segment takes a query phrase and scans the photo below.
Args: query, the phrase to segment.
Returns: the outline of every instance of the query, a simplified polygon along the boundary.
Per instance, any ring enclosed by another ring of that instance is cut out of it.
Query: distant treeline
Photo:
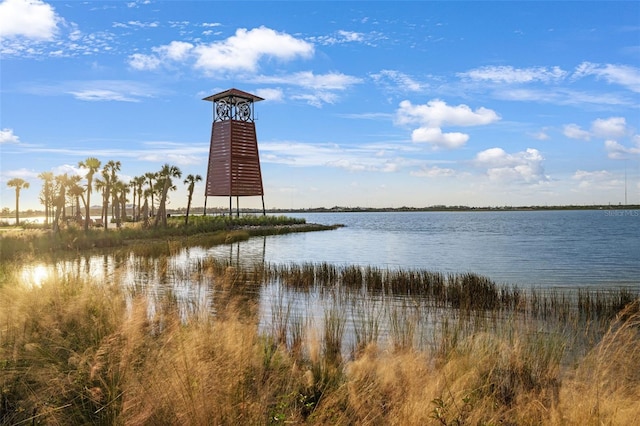
[[[553,206],[506,206],[484,207],[456,206],[452,206],[438,205],[426,207],[405,207],[393,208],[389,207],[383,208],[357,207],[346,207],[336,206],[329,208],[322,207],[303,209],[267,209],[267,212],[409,212],[432,211],[526,211],[549,210],[609,210],[613,209],[620,210],[635,210],[640,209],[640,204],[634,205],[575,205]]]
[[[267,213],[303,213],[307,212],[318,213],[326,212],[330,213],[341,212],[400,212],[445,211],[534,211],[557,210],[640,210],[640,204],[620,205],[563,205],[541,206],[488,206],[482,207],[437,205],[425,207],[409,207],[405,206],[396,208],[390,207],[377,208],[369,207],[354,207],[336,206],[328,208],[324,207],[293,209],[280,209],[278,208],[266,209]],[[228,208],[207,207],[207,215],[228,214]],[[22,213],[24,217],[43,215],[43,211],[28,210]],[[179,208],[175,209],[167,209],[167,213],[180,215],[186,213],[186,208]],[[262,209],[248,208],[241,208],[240,213],[262,213]],[[200,215],[203,213],[203,207],[191,207],[191,214]],[[101,206],[91,206],[92,215],[95,213],[100,213]],[[6,216],[13,214],[13,211],[6,211]]]

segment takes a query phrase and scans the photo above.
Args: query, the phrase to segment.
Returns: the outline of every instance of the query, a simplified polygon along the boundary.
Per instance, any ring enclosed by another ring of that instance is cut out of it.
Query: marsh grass
[[[194,216],[186,226],[181,218],[170,218],[167,227],[153,228],[144,228],[141,223],[133,223],[118,229],[91,229],[86,232],[80,227],[72,224],[56,233],[46,228],[28,229],[12,232],[0,232],[0,259],[15,259],[21,256],[66,251],[77,252],[95,248],[121,247],[127,244],[146,244],[149,240],[155,243],[170,240],[180,240],[182,244],[199,244],[207,246],[244,240],[252,236],[268,235],[295,232],[303,232],[333,229],[337,226],[306,225],[304,219],[281,216],[259,216],[247,215],[239,218],[230,218],[226,216]]]
[[[165,276],[209,286],[213,305],[184,311],[180,291],[122,285],[128,274],[116,271],[101,279],[57,271],[39,285],[24,285],[17,270],[6,264],[0,269],[0,424],[338,424],[444,425],[465,424],[632,424],[640,415],[640,301],[633,291],[567,293],[556,291],[503,289],[482,277],[324,265],[272,265],[238,268],[222,261],[202,260],[186,268],[162,258],[138,262],[137,275],[158,269]],[[267,325],[260,318],[260,288],[278,284]],[[465,288],[485,294],[473,303],[461,291]],[[300,294],[313,298],[313,307],[299,304]]]

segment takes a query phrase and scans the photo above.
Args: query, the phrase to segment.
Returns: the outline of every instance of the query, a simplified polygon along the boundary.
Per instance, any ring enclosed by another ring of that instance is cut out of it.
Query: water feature
[[[481,212],[301,213],[293,214],[314,223],[329,224],[341,223],[346,226],[335,231],[301,234],[291,234],[252,240],[238,244],[235,248],[213,247],[197,255],[228,256],[232,253],[235,259],[279,263],[302,262],[326,262],[336,264],[372,265],[384,268],[424,269],[446,272],[473,272],[487,276],[499,283],[514,284],[521,286],[574,287],[636,286],[640,284],[640,210],[593,210],[589,211],[503,211]]]
[[[184,318],[214,314],[232,300],[236,281],[226,282],[210,269],[218,264],[238,266],[249,272],[254,265],[332,265],[342,271],[354,265],[373,268],[377,271],[430,270],[447,276],[470,272],[486,276],[499,284],[537,291],[552,306],[541,310],[552,309],[557,318],[575,310],[575,294],[570,308],[563,296],[553,292],[583,289],[603,291],[627,288],[635,295],[640,289],[640,219],[634,210],[601,211],[556,211],[325,213],[294,214],[312,223],[346,225],[338,230],[259,237],[230,245],[184,247],[179,244],[167,244],[165,254],[142,254],[134,249],[107,250],[85,255],[61,254],[59,259],[30,262],[22,268],[21,279],[26,285],[39,286],[49,276],[77,276],[107,283],[116,283],[126,290],[129,305],[139,294],[145,298],[151,317],[169,297]],[[377,292],[366,289],[313,283],[310,287],[287,285],[280,277],[262,278],[260,282],[241,286],[243,309],[253,312],[262,329],[291,342],[302,328],[324,329],[331,324],[339,324],[345,336],[343,351],[361,340],[395,339],[393,345],[427,344],[438,340],[437,330],[447,325],[442,322],[457,315],[445,299],[407,297],[403,292]],[[526,319],[540,308],[533,301],[537,296],[529,292]],[[502,315],[499,310],[489,314],[491,322]]]

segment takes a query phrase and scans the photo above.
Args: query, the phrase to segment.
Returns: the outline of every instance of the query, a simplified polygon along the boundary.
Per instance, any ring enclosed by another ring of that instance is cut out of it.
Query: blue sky
[[[184,172],[206,176],[213,105],[201,98],[234,87],[266,98],[256,104],[258,140],[267,208],[293,208],[345,206],[388,207],[446,205],[493,206],[516,205],[617,204],[625,201],[625,175],[628,203],[640,203],[640,2],[339,2],[75,1],[5,0],[0,3],[0,100],[1,207],[14,208],[14,191],[5,184],[11,177],[25,178],[32,186],[21,194],[21,209],[39,209],[40,172],[85,174],[77,163],[91,156],[122,162],[120,177],[126,181],[170,162]],[[171,194],[170,207],[186,206],[187,195],[183,184]],[[197,184],[194,205],[203,205],[204,186]],[[226,206],[229,200],[210,196],[207,206]],[[259,196],[241,199],[241,206],[260,206]]]

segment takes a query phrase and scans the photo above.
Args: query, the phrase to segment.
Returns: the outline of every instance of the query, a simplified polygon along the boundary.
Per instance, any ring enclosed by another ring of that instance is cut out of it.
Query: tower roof
[[[221,99],[228,98],[239,98],[248,101],[256,102],[264,100],[264,99],[255,95],[233,88],[208,96],[202,100],[214,102]]]

